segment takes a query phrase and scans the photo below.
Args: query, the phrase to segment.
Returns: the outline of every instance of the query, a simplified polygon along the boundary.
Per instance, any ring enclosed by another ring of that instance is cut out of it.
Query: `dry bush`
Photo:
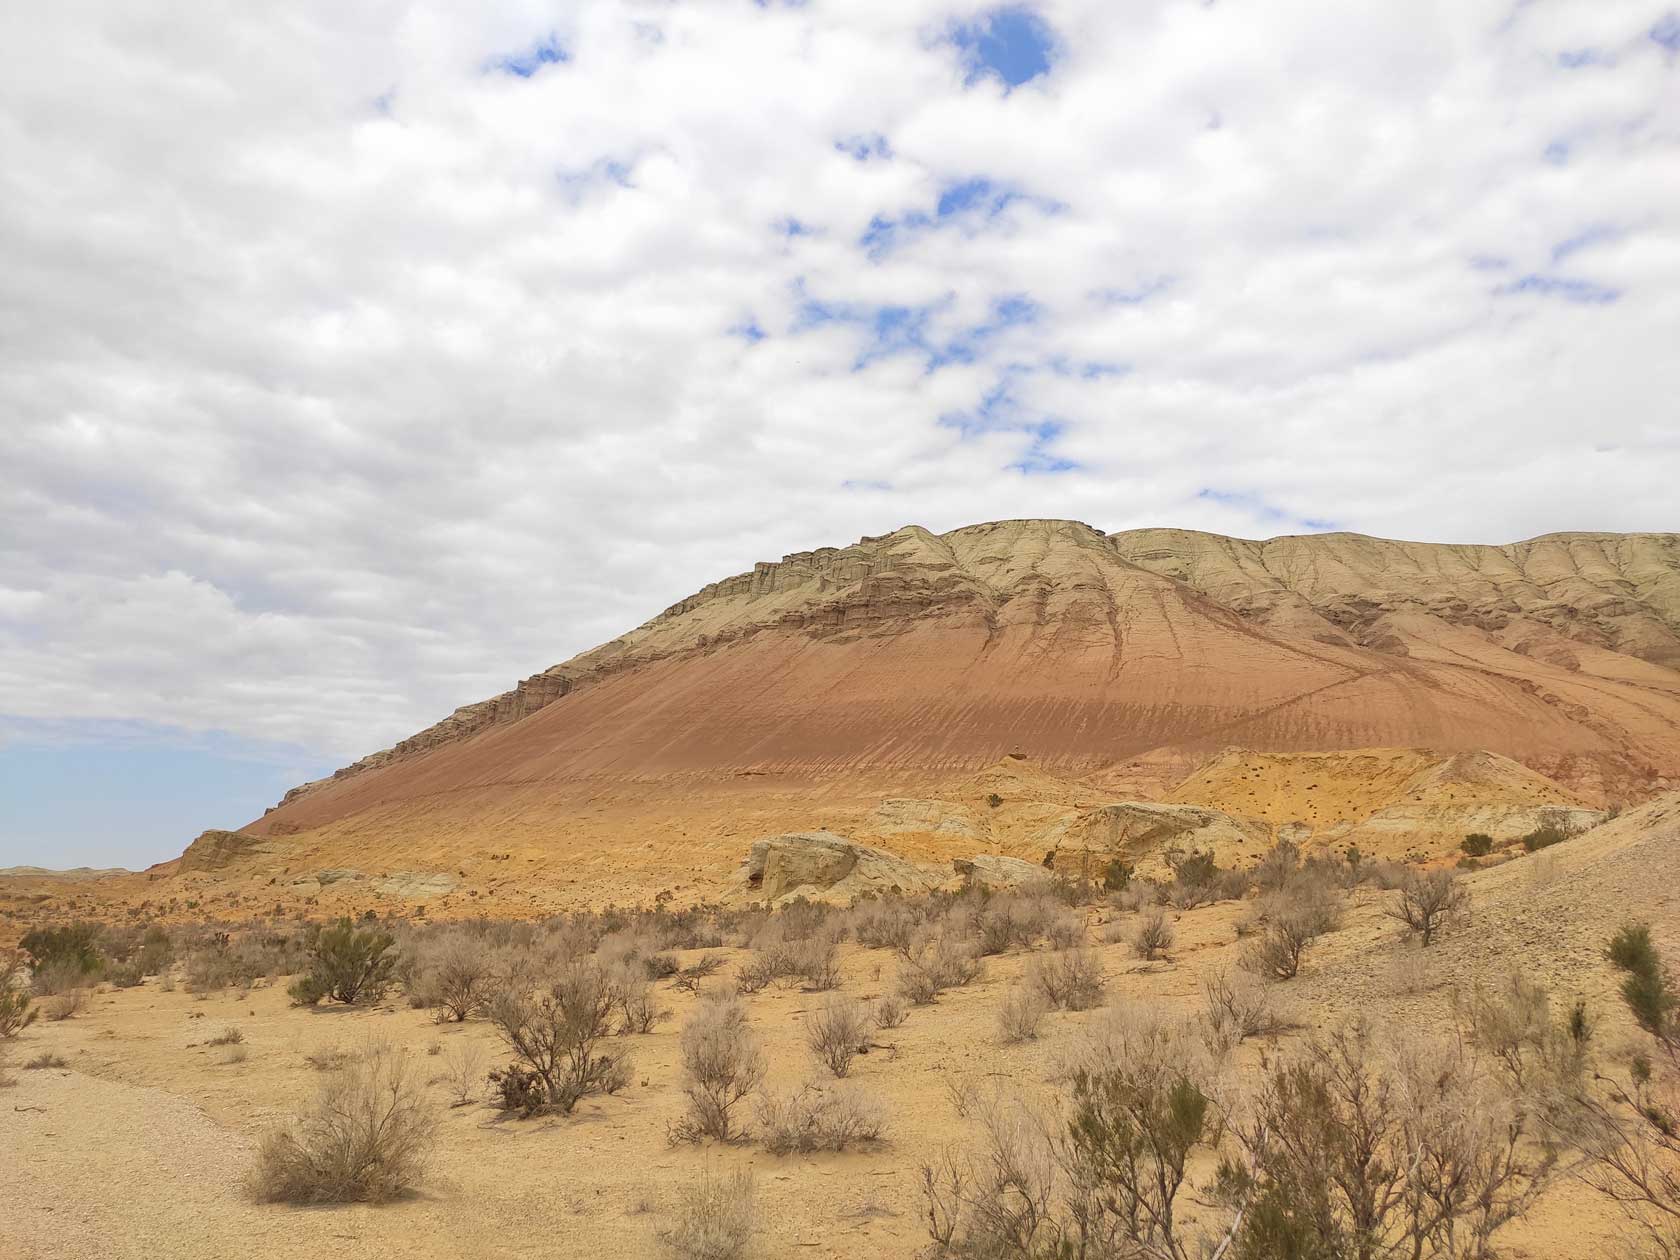
[[[1291,841],[1279,840],[1259,861],[1252,874],[1253,885],[1262,893],[1276,891],[1295,878],[1300,866],[1300,848]]]
[[[883,900],[863,903],[853,909],[851,921],[852,933],[859,945],[872,949],[883,948],[897,950],[907,947],[920,924],[920,916],[910,907],[898,901]]]
[[[963,936],[958,925],[948,919],[943,921],[938,932],[924,930],[902,951],[898,980],[900,993],[914,1005],[927,1005],[948,988],[965,986],[979,976],[983,967],[976,942]]]
[[[997,1026],[999,1040],[1007,1045],[1036,1039],[1040,1023],[1050,1007],[1050,1003],[1039,986],[1029,984],[1012,986],[1004,996],[998,1011]]]
[[[1223,1054],[1250,1037],[1277,1033],[1287,1026],[1287,1021],[1277,1012],[1267,991],[1256,982],[1222,968],[1204,975],[1202,982],[1204,1005],[1202,1016],[1207,1046],[1217,1054]]]
[[[355,1056],[336,1046],[329,1046],[304,1054],[304,1062],[317,1071],[326,1072],[336,1071],[344,1067]]]
[[[243,1032],[235,1025],[228,1025],[218,1034],[204,1042],[209,1046],[229,1046],[241,1044],[244,1040]]]
[[[1108,903],[1115,910],[1124,913],[1134,913],[1155,905],[1160,899],[1158,887],[1152,882],[1147,880],[1135,880],[1124,889],[1109,896]]]
[[[876,1005],[875,1020],[877,1027],[885,1030],[896,1028],[903,1024],[908,1013],[908,1008],[904,999],[898,994],[889,994],[882,997]]]
[[[685,1073],[683,1091],[688,1101],[688,1113],[668,1130],[670,1141],[699,1141],[708,1136],[727,1143],[741,1136],[733,1115],[738,1104],[762,1084],[767,1060],[757,1037],[747,1025],[745,1007],[737,998],[717,997],[702,1002],[681,1032],[680,1049]]]
[[[490,1020],[519,1061],[515,1069],[536,1075],[541,1085],[540,1105],[569,1114],[581,1098],[594,1092],[615,1093],[629,1082],[629,1055],[624,1053],[596,1053],[598,1045],[611,1033],[616,1004],[613,987],[599,966],[590,961],[575,961],[562,968],[559,976],[546,991],[532,995],[511,987],[501,990],[490,1003]],[[533,1112],[529,1083],[514,1082],[525,1114]]]
[[[1244,950],[1240,963],[1246,970],[1268,979],[1285,980],[1292,978],[1298,973],[1306,946],[1312,938],[1303,920],[1293,915],[1286,915],[1274,919],[1267,925],[1262,935]]]
[[[699,992],[701,983],[715,974],[720,969],[723,960],[719,955],[707,954],[679,971],[673,979],[673,987],[680,991],[695,993]]]
[[[838,987],[840,980],[838,944],[834,937],[826,934],[809,938],[791,945],[787,963],[788,973],[803,980],[807,988],[816,991],[827,991]]]
[[[1047,923],[1044,933],[1053,950],[1071,950],[1083,943],[1085,936],[1085,921],[1081,915],[1064,911],[1058,913]]]
[[[644,970],[628,964],[622,964],[610,972],[608,976],[613,1001],[620,1019],[619,1034],[648,1034],[654,1025],[670,1015],[670,1011],[658,1005]]]
[[[41,1009],[49,1020],[61,1021],[71,1018],[85,1009],[87,1002],[87,990],[80,988],[62,990],[44,1000]]]
[[[675,1220],[671,1227],[661,1232],[661,1241],[681,1260],[738,1260],[747,1250],[756,1222],[754,1183],[750,1171],[742,1170],[720,1176],[707,1168],[697,1180],[679,1190],[674,1210]]]
[[[453,933],[420,954],[411,992],[421,1006],[434,1009],[439,1021],[461,1022],[481,1012],[490,999],[495,973],[492,955],[483,938]]]
[[[756,955],[743,962],[737,971],[735,984],[737,991],[742,994],[750,994],[759,992],[771,982],[778,974],[775,960],[761,955]]]
[[[879,1140],[886,1127],[886,1112],[880,1103],[845,1087],[825,1087],[811,1081],[785,1095],[762,1092],[754,1103],[764,1149],[775,1155],[828,1151],[839,1152],[857,1144]]]
[[[1164,910],[1156,907],[1143,912],[1131,938],[1134,952],[1138,958],[1151,961],[1164,957],[1175,941],[1175,931]]]
[[[454,1047],[446,1053],[444,1071],[441,1078],[450,1095],[453,1105],[458,1107],[470,1104],[476,1098],[478,1089],[484,1077],[485,1052],[473,1042]]]
[[[1445,926],[1459,919],[1468,910],[1468,893],[1452,870],[1437,869],[1428,872],[1407,871],[1397,884],[1397,900],[1383,911],[1386,915],[1403,923],[1409,931],[1420,936],[1422,946],[1428,947],[1437,933]]]
[[[854,1000],[831,998],[808,1018],[806,1029],[806,1043],[813,1056],[839,1078],[847,1076],[852,1061],[859,1053],[867,1050],[869,1038],[869,1016],[862,1003]]]
[[[1353,1241],[1372,1255],[1475,1257],[1488,1256],[1491,1236],[1503,1224],[1527,1211],[1555,1172],[1560,1153],[1523,1105],[1488,1074],[1459,1038],[1387,1044],[1365,1023],[1357,1022],[1309,1042],[1298,1057],[1272,1066],[1247,1117],[1233,1129],[1247,1167],[1229,1161],[1221,1171],[1222,1195],[1240,1209],[1227,1234],[1235,1260],[1265,1260],[1278,1255],[1342,1255]]]
[[[36,997],[55,997],[81,991],[89,984],[89,974],[75,958],[57,957],[36,967],[31,974],[31,988]]]
[[[25,1070],[40,1070],[69,1068],[69,1061],[62,1056],[54,1052],[44,1052],[27,1061],[24,1065]]]
[[[390,1200],[420,1182],[435,1141],[437,1118],[411,1075],[405,1054],[382,1045],[326,1079],[315,1106],[288,1125],[273,1129],[263,1137],[250,1181],[251,1192],[262,1201],[301,1204]]]
[[[1066,949],[1047,955],[1041,955],[1033,959],[1024,975],[1027,986],[1037,989],[1053,1007],[1072,1011],[1087,1010],[1101,1003],[1105,981],[1099,958],[1094,952],[1082,949]]]
[[[33,1022],[38,1013],[33,1007],[31,994],[23,973],[23,964],[20,955],[12,953],[0,956],[0,1039],[11,1038]]]

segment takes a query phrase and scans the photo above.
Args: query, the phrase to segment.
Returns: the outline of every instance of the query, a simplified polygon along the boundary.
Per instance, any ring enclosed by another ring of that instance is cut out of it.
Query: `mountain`
[[[1029,520],[977,525],[938,535],[914,526],[848,546],[798,553],[705,587],[626,635],[554,667],[287,797],[241,831],[282,870],[319,865],[461,873],[496,860],[538,869],[538,882],[682,878],[734,861],[755,833],[857,824],[886,799],[943,800],[1012,753],[1086,802],[1163,797],[1209,758],[1233,747],[1267,755],[1391,748],[1500,755],[1541,776],[1581,807],[1640,801],[1680,782],[1680,535],[1559,534],[1501,547],[1401,543],[1342,533],[1250,541],[1166,528],[1107,534],[1080,522]],[[1203,792],[1200,802],[1240,812],[1246,801]]]

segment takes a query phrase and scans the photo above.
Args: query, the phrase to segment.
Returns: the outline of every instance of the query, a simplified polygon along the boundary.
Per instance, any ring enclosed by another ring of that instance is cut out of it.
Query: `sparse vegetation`
[[[1543,824],[1523,836],[1522,843],[1525,851],[1532,853],[1562,843],[1570,838],[1570,833],[1561,827],[1553,824]]]
[[[813,1056],[830,1070],[836,1078],[844,1078],[848,1073],[853,1059],[867,1048],[869,1036],[869,1016],[862,1003],[847,999],[830,998],[809,1016],[806,1028],[806,1043]]]
[[[1468,857],[1477,858],[1487,856],[1492,850],[1494,843],[1492,836],[1482,833],[1471,833],[1466,835],[1460,846],[1463,853]]]
[[[1162,958],[1172,947],[1176,934],[1164,910],[1156,907],[1143,912],[1131,937],[1134,952],[1138,958],[1151,961]]]
[[[738,999],[719,997],[702,1002],[682,1031],[680,1048],[685,1073],[683,1091],[688,1101],[687,1114],[670,1130],[671,1141],[699,1141],[708,1137],[727,1143],[742,1136],[735,1117],[737,1105],[761,1086],[766,1068],[766,1059],[757,1037],[747,1025],[745,1007]]]
[[[68,1068],[71,1064],[62,1055],[50,1051],[39,1054],[24,1063],[25,1070],[40,1070]]]
[[[1105,982],[1100,960],[1094,952],[1082,949],[1064,949],[1034,958],[1027,970],[1025,979],[1028,986],[1037,989],[1052,1007],[1073,1011],[1087,1010],[1101,1003]]]
[[[1423,946],[1428,947],[1441,929],[1465,913],[1468,906],[1468,893],[1452,871],[1445,869],[1428,871],[1409,871],[1401,878],[1397,888],[1398,898],[1383,912],[1388,916],[1402,922],[1409,931],[1419,936]]]
[[[600,1043],[611,1034],[616,1001],[611,983],[594,961],[573,961],[563,965],[557,978],[541,992],[529,993],[512,984],[500,990],[490,1004],[490,1020],[518,1062],[502,1075],[504,1099],[518,1104],[517,1109],[528,1115],[544,1107],[570,1114],[579,1100],[591,1093],[615,1093],[629,1083],[629,1059],[625,1053],[597,1053]]]
[[[290,1124],[271,1130],[262,1140],[250,1184],[254,1195],[263,1201],[302,1204],[389,1200],[420,1182],[435,1141],[437,1117],[414,1082],[404,1053],[378,1046],[324,1081],[316,1106]]]
[[[325,998],[348,1004],[372,1004],[382,999],[393,980],[398,956],[391,951],[395,943],[392,935],[373,929],[358,929],[349,918],[342,918],[335,924],[320,930],[310,950],[309,969],[287,989],[297,1005],[315,1005]]]
[[[999,1007],[997,1025],[999,1040],[1006,1045],[1036,1039],[1040,1024],[1051,1005],[1040,988],[1032,985],[1015,985],[1007,991]]]
[[[908,1013],[908,1008],[904,999],[898,994],[887,994],[878,1001],[875,1011],[875,1020],[877,1027],[885,1030],[896,1028],[903,1024]]]
[[[755,1100],[755,1114],[765,1149],[775,1155],[824,1151],[842,1151],[857,1144],[879,1140],[887,1126],[884,1107],[849,1087],[826,1087],[809,1082],[784,1095],[766,1091]]]
[[[24,978],[21,960],[16,954],[0,955],[0,1039],[13,1037],[34,1021],[38,1012],[33,1006],[31,993]]]
[[[720,1175],[709,1169],[679,1192],[674,1210],[675,1223],[661,1234],[661,1239],[679,1260],[736,1260],[745,1254],[756,1222],[754,1183],[750,1172],[741,1171]]]

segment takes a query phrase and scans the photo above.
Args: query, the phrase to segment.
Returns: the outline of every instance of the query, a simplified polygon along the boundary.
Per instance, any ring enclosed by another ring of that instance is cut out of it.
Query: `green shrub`
[[[1466,835],[1460,846],[1463,853],[1469,857],[1476,858],[1488,855],[1491,851],[1494,843],[1492,837],[1484,833],[1473,833]]]
[[[16,955],[0,956],[0,1039],[12,1037],[33,1022],[37,1014],[32,1005],[32,997],[28,987],[23,981],[21,961]]]
[[[1620,991],[1626,1005],[1640,1027],[1670,1047],[1680,1042],[1680,1022],[1675,1018],[1680,999],[1650,937],[1649,926],[1641,924],[1625,925],[1611,940],[1607,953],[1613,965],[1626,973]]]
[[[394,937],[378,930],[360,930],[346,917],[321,931],[312,946],[309,970],[287,989],[298,1005],[314,1005],[325,997],[349,1004],[371,1004],[380,1000],[392,982],[398,958],[392,951]]]
[[[67,970],[72,967],[83,976],[98,972],[104,963],[99,947],[101,926],[91,923],[74,923],[59,927],[36,929],[22,937],[21,948],[29,955],[32,970],[41,971],[53,968]]]
[[[1554,825],[1542,825],[1523,837],[1522,842],[1525,850],[1531,853],[1561,843],[1570,838],[1570,833]]]

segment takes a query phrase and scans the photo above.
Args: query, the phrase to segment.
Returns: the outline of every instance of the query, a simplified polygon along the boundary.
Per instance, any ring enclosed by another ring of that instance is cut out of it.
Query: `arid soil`
[[[293,1208],[255,1204],[242,1189],[258,1133],[311,1099],[321,1075],[306,1059],[383,1040],[405,1047],[424,1078],[439,1077],[464,1046],[482,1047],[487,1068],[504,1056],[485,1021],[440,1026],[394,999],[375,1009],[294,1009],[278,984],[203,997],[160,990],[155,979],[134,990],[102,992],[74,1019],[36,1023],[11,1044],[16,1085],[0,1093],[0,1254],[34,1257],[279,1256],[656,1256],[675,1190],[708,1166],[753,1168],[759,1209],[758,1256],[912,1257],[926,1244],[916,1166],[948,1144],[973,1141],[950,1086],[1018,1086],[1053,1107],[1052,1068],[1100,1012],[1050,1014],[1040,1040],[1006,1048],[995,1037],[997,1003],[1031,956],[1018,950],[991,960],[983,978],[912,1011],[902,1027],[880,1032],[850,1081],[886,1103],[891,1125],[882,1145],[838,1155],[774,1158],[757,1147],[671,1146],[665,1127],[681,1113],[677,1034],[695,999],[661,985],[658,995],[674,1016],[635,1042],[634,1083],[618,1097],[589,1097],[570,1118],[507,1119],[483,1101],[452,1108],[442,1080],[427,1088],[444,1118],[437,1156],[424,1186],[410,1199],[377,1207]],[[1601,944],[1614,923],[1642,917],[1669,951],[1680,945],[1680,798],[1671,796],[1548,850],[1469,875],[1474,913],[1424,954],[1381,913],[1389,894],[1360,888],[1341,929],[1315,943],[1300,976],[1271,988],[1299,1025],[1276,1041],[1247,1042],[1235,1054],[1239,1073],[1356,1014],[1415,1031],[1448,1028],[1452,994],[1522,969],[1562,998],[1585,997],[1605,1062],[1622,1065],[1637,1036],[1618,1006]],[[1200,1007],[1199,977],[1236,959],[1240,903],[1224,903],[1176,914],[1179,941],[1165,962],[1139,962],[1124,943],[1102,944],[1106,921],[1127,916],[1100,904],[1083,911],[1108,978],[1107,1007],[1150,1005],[1188,1015]],[[1565,1259],[1612,1255],[1622,1236],[1619,1218],[1577,1181],[1563,1176],[1530,1213],[1497,1236],[1503,1256]],[[770,1084],[788,1087],[813,1071],[801,1032],[820,995],[775,986],[746,999],[752,1024],[770,1051]],[[892,954],[846,946],[841,993],[869,999],[892,988]],[[243,1033],[243,1062],[205,1042],[232,1024]],[[68,1069],[17,1070],[43,1051],[64,1056]],[[723,985],[746,953],[728,948]]]

